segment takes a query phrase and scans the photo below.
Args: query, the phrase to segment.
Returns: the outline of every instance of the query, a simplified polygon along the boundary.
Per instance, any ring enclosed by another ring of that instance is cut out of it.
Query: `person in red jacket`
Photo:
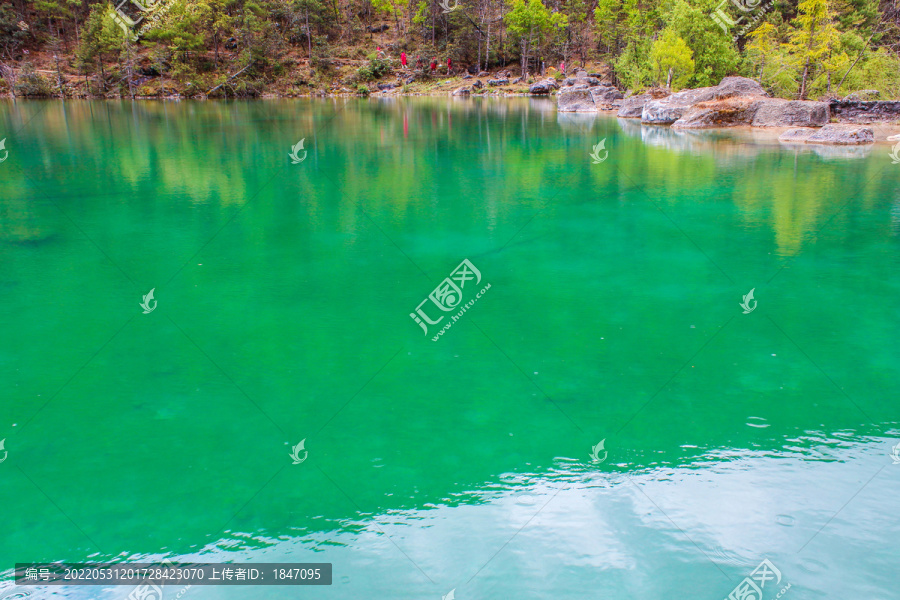
[[[452,74],[452,59],[448,57],[447,62],[447,70],[448,76]]]
[[[400,57],[402,67],[405,69],[407,68],[407,57],[404,50],[403,52],[402,50]]]
[[[436,71],[437,66],[437,62],[436,59],[432,59],[431,63],[430,64],[430,68],[433,75]]]

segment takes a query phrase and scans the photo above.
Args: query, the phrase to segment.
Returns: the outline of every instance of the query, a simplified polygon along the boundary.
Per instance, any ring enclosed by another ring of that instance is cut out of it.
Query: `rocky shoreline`
[[[575,77],[566,80],[557,93],[558,112],[589,112],[616,111],[618,118],[639,119],[643,125],[668,125],[675,129],[700,129],[747,126],[751,127],[792,128],[784,132],[779,139],[787,143],[851,145],[871,144],[876,141],[875,130],[867,125],[875,123],[894,123],[900,120],[900,102],[861,100],[851,97],[841,100],[813,101],[773,98],[754,80],[742,77],[726,77],[716,86],[671,92],[657,87],[638,95],[626,95],[611,85],[581,70]],[[550,93],[537,91],[552,87],[553,79],[532,85],[532,93]]]

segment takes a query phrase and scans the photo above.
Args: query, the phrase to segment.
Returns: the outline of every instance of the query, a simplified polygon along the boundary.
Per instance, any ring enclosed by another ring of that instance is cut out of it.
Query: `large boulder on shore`
[[[642,122],[652,124],[672,124],[686,114],[691,107],[701,102],[737,97],[768,97],[767,92],[754,80],[741,77],[724,77],[718,86],[684,90],[660,100],[652,100],[645,103],[641,116]]]
[[[660,100],[650,100],[644,104],[641,116],[641,122],[651,124],[671,124],[679,119],[695,104],[712,100],[716,98],[716,87],[707,87],[680,91]]]
[[[458,88],[452,92],[452,96],[467,96],[471,94],[472,90],[471,88],[467,86],[462,87]]]
[[[671,94],[667,88],[650,88],[643,94],[632,96],[626,96],[620,103],[620,107],[617,116],[621,118],[640,118],[645,104],[649,101],[664,98]]]
[[[551,78],[532,84],[529,89],[529,94],[549,94],[552,90],[559,89],[558,84],[555,79]]]
[[[760,104],[751,124],[756,127],[782,127],[786,126],[819,127],[828,124],[830,117],[829,105],[824,102],[787,100],[779,99],[767,99]]]
[[[631,96],[622,100],[621,106],[618,111],[617,116],[621,118],[640,118],[645,104],[653,98],[648,94],[639,94],[641,95]]]
[[[590,88],[590,95],[597,109],[609,109],[613,108],[615,102],[622,99],[623,95],[619,90],[612,86],[600,86]]]
[[[593,87],[603,85],[600,79],[592,75],[588,75],[585,71],[579,71],[575,77],[569,77],[564,79],[563,85],[568,87],[569,86],[581,85],[589,87]]]
[[[769,127],[799,126],[808,127],[821,127],[829,122],[828,104],[822,102],[792,101],[755,96],[733,97],[697,103],[688,109],[672,126],[678,128],[697,128],[742,126]]]
[[[769,95],[757,81],[744,77],[730,76],[722,79],[717,87],[717,98],[721,99],[739,96],[747,96],[768,97]]]
[[[900,101],[856,101],[842,100],[831,102],[829,107],[831,114],[843,121],[857,123],[868,123],[884,121],[895,121],[900,119]]]
[[[671,125],[675,128],[693,129],[750,125],[762,101],[761,99],[753,97],[745,98],[733,97],[720,100],[714,100],[706,102],[700,102],[690,107],[686,113]]]
[[[828,124],[818,129],[804,128],[790,129],[779,136],[779,141],[791,143],[803,142],[813,144],[856,145],[874,143],[874,133],[871,128],[857,125],[846,125]]]
[[[564,88],[557,95],[558,111],[563,112],[595,112],[597,109],[589,88],[580,89]]]

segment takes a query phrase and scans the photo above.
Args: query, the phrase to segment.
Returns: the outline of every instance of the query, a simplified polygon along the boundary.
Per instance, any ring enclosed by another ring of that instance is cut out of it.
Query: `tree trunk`
[[[807,44],[807,54],[804,66],[801,83],[800,92],[800,100],[805,100],[806,96],[806,83],[809,71],[810,55],[811,49],[813,45],[814,37],[816,28],[814,22],[810,29],[809,36],[809,40]]]
[[[131,48],[130,43],[126,37],[125,41],[127,56],[127,73],[129,89],[129,93],[132,100],[134,100],[135,96],[133,84],[133,64]]]
[[[486,41],[485,54],[485,70],[489,70],[489,57],[491,37],[491,29],[492,21],[490,17],[490,2],[488,2],[487,16],[488,22],[487,37]]]
[[[804,65],[799,93],[799,99],[804,101],[806,94],[806,82],[808,73],[809,61],[808,55]]]
[[[525,76],[526,62],[526,41],[524,37],[521,40],[521,75],[524,79]]]
[[[480,73],[481,67],[481,54],[482,38],[479,34],[478,39],[478,43],[476,67]]]
[[[65,94],[63,85],[58,56],[57,52],[54,52],[54,59],[56,64],[57,76],[57,80],[58,86],[60,90],[61,97],[65,98]]]
[[[310,67],[312,65],[311,61],[312,57],[311,34],[311,31],[309,21],[309,9],[307,8],[305,15],[307,33],[308,45],[308,55],[310,63]]]

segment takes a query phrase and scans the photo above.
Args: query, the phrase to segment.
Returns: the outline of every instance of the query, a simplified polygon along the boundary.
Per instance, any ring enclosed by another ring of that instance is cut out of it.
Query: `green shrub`
[[[333,65],[331,61],[326,55],[314,54],[310,60],[310,64],[311,68],[318,72],[326,73],[332,71]]]
[[[33,65],[29,62],[24,62],[15,86],[15,93],[20,96],[43,97],[51,96],[51,88],[50,84],[46,79],[36,72]]]
[[[366,96],[370,95],[370,90],[367,86],[360,84],[357,87],[357,92],[359,95]]]
[[[357,81],[366,82],[376,80],[380,78],[391,71],[391,65],[389,59],[370,58],[368,64],[361,67],[357,70],[356,75]]]
[[[863,58],[848,75],[840,92],[843,95],[861,89],[878,89],[881,93],[880,100],[891,99],[900,97],[900,60],[885,48],[880,48],[873,52],[866,52]],[[834,76],[835,82],[840,81],[842,74]]]

